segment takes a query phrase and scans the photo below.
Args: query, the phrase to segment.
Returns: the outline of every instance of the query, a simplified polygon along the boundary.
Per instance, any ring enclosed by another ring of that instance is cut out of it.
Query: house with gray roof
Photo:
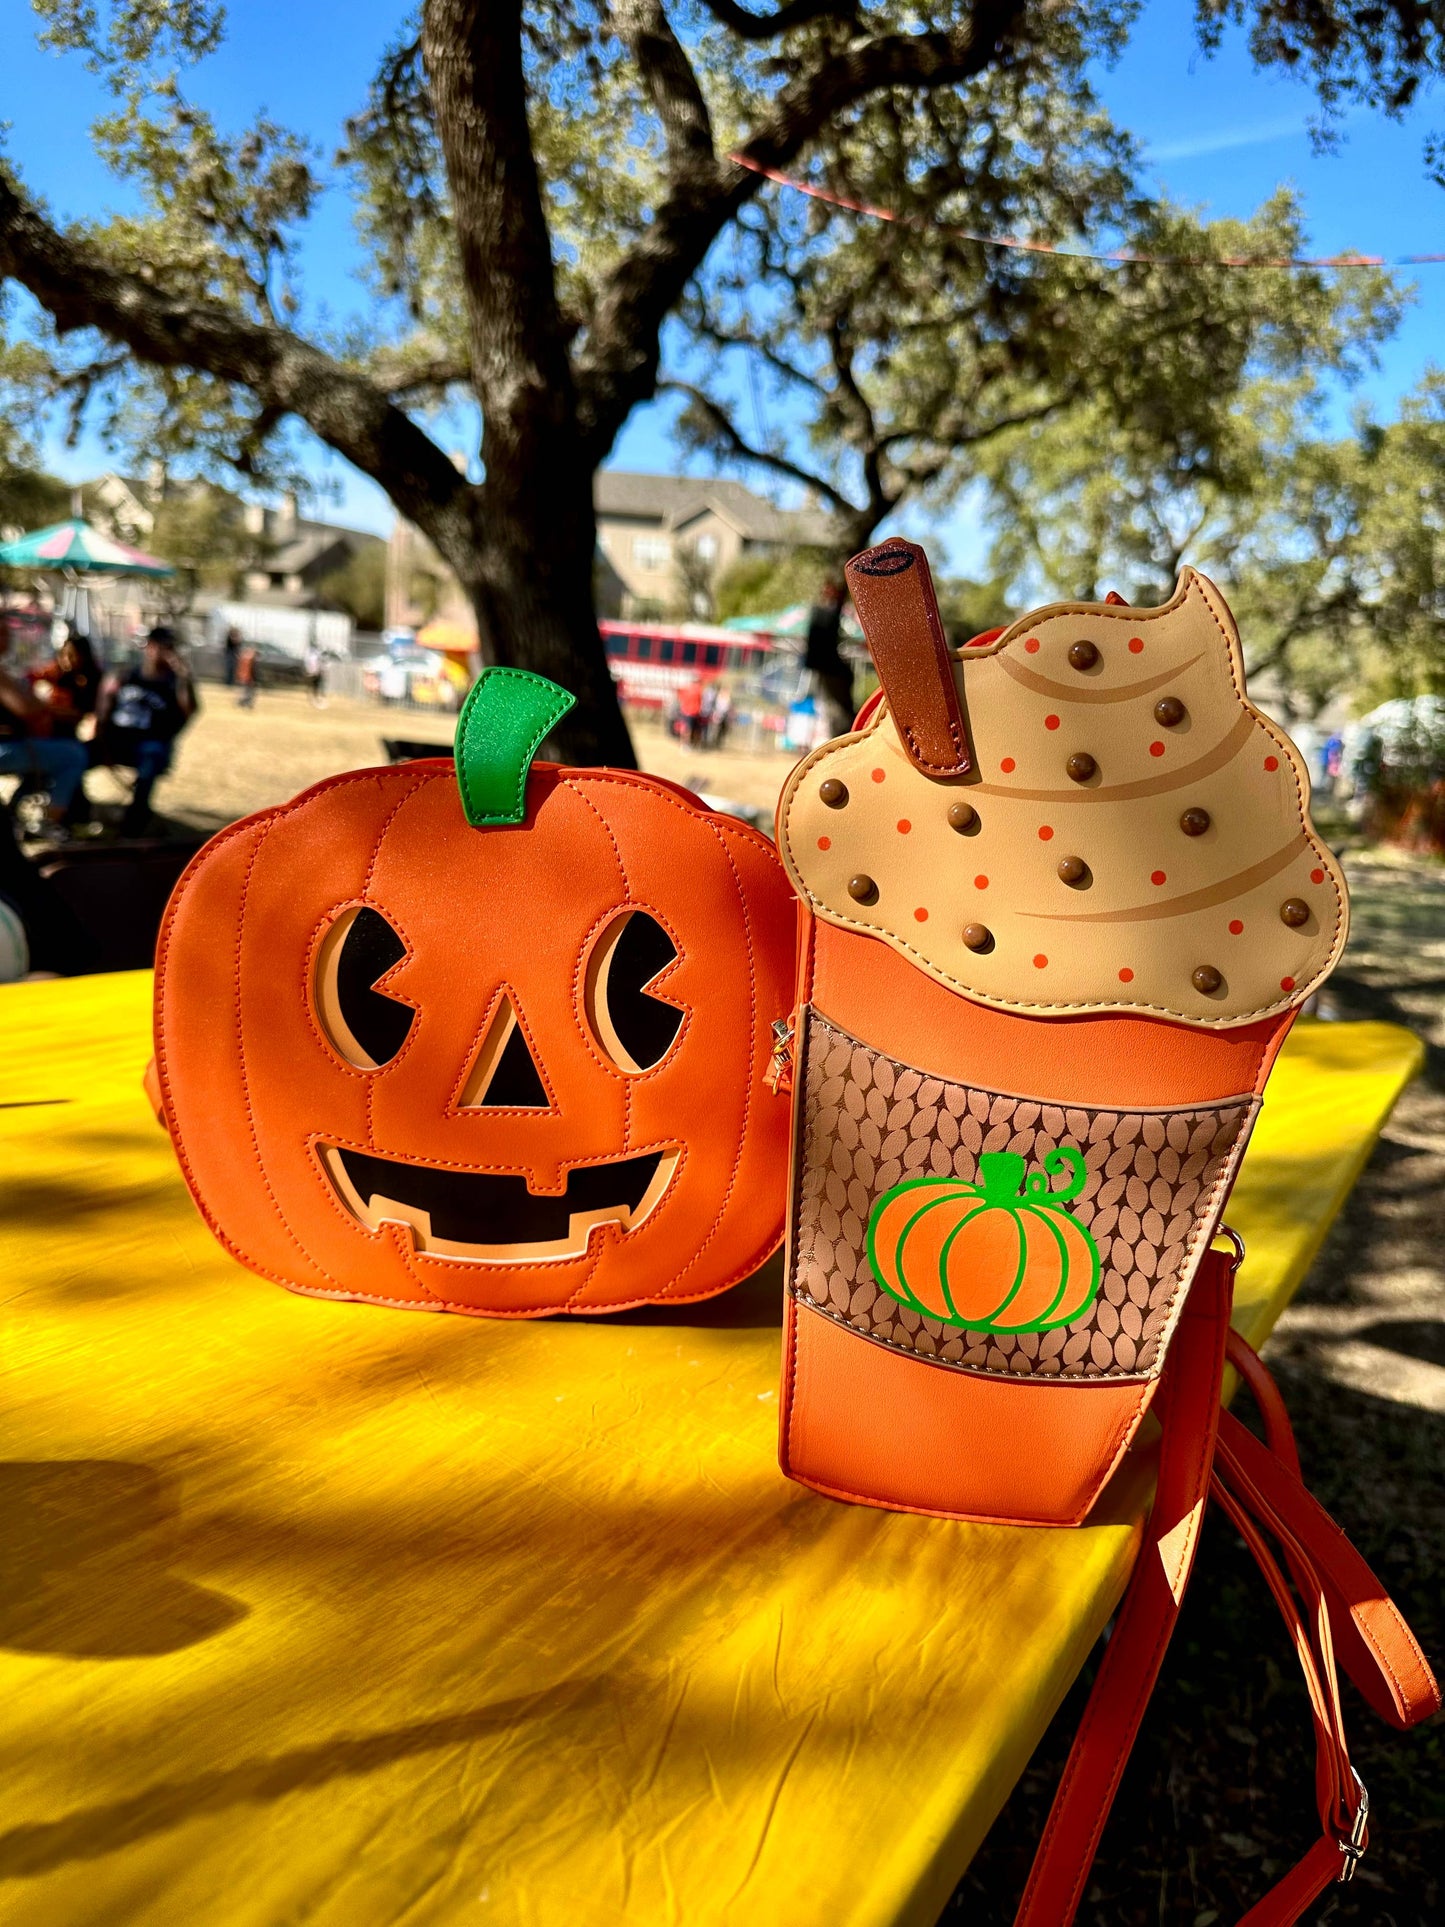
[[[742,557],[756,555],[775,557],[800,547],[827,547],[834,538],[828,516],[815,507],[783,509],[733,479],[679,477],[604,470],[595,477],[598,547],[607,566],[603,578],[616,578],[622,614],[636,614],[645,609],[673,611],[686,606],[688,577],[705,576],[715,581]]]

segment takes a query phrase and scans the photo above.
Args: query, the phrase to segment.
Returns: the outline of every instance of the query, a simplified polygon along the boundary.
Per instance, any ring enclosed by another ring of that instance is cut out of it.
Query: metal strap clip
[[[1368,1792],[1358,1775],[1351,1766],[1351,1774],[1358,1792],[1359,1800],[1353,1821],[1350,1838],[1338,1842],[1343,1859],[1343,1864],[1336,1884],[1348,1884],[1353,1878],[1357,1866],[1366,1851],[1365,1839],[1369,1809]]]

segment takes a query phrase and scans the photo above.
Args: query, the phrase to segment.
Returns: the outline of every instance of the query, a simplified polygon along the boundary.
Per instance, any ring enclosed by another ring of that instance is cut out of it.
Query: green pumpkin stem
[[[1014,1152],[982,1152],[978,1159],[978,1169],[984,1198],[991,1205],[1007,1205],[1019,1197],[1024,1186],[1025,1161],[1022,1155]]]
[[[545,738],[574,705],[574,696],[540,675],[511,667],[491,666],[483,669],[464,702],[455,733],[455,764],[462,806],[469,825],[479,828],[520,824],[524,820],[527,776],[533,759]]]

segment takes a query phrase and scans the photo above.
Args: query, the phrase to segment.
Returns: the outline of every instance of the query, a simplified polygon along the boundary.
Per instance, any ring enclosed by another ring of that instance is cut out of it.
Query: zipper
[[[770,1059],[765,1075],[765,1081],[775,1095],[792,1093],[793,1085],[793,1047],[795,1035],[795,1013],[786,1018],[774,1020],[772,1024],[773,1041]]]

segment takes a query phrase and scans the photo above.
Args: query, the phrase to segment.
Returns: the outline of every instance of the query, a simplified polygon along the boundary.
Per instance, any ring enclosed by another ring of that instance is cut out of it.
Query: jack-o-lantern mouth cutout
[[[572,1169],[561,1194],[533,1194],[523,1176],[507,1173],[467,1172],[384,1158],[343,1146],[317,1145],[319,1156],[338,1198],[358,1221],[374,1232],[391,1222],[409,1229],[415,1249],[434,1255],[496,1264],[583,1256],[594,1231],[612,1224],[625,1234],[641,1225],[659,1205],[679,1164],[680,1151],[675,1147]]]

